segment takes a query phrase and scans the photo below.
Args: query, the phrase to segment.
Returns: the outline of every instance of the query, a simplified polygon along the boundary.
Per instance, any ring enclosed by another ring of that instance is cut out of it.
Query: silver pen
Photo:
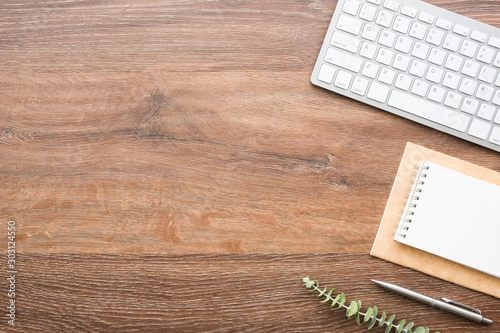
[[[373,280],[373,282],[382,287],[393,292],[437,308],[447,311],[476,322],[491,325],[493,321],[482,316],[481,311],[466,305],[443,298],[439,300],[413,291],[390,283]]]

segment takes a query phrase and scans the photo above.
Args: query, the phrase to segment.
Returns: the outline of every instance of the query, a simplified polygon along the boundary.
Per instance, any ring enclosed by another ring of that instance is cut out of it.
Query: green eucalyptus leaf
[[[355,314],[355,320],[358,325],[361,325],[360,315],[361,305],[362,304],[360,300],[357,301],[358,310]]]
[[[354,316],[355,322],[359,325],[361,325],[360,312],[361,311],[357,311]]]
[[[312,281],[308,278],[306,278],[308,279],[304,278],[304,282],[306,287],[307,288],[309,289],[313,287],[314,283],[314,281]]]
[[[377,321],[378,309],[375,305],[372,309],[373,309],[373,314],[372,312],[371,318],[368,324],[368,329],[369,329],[373,328]]]
[[[386,312],[383,312],[379,322],[378,327],[382,327],[385,323],[386,316]]]
[[[373,308],[369,307],[366,311],[366,312],[363,319],[363,323],[365,323],[369,320],[370,320],[371,317],[373,313]]]
[[[412,329],[414,325],[414,322],[411,322],[407,324],[404,330],[405,330],[405,333],[412,333]]]
[[[339,303],[339,308],[343,307],[346,301],[346,298],[344,293],[342,293],[341,292],[339,301],[338,305]]]
[[[354,314],[358,312],[358,303],[356,301],[352,301],[346,311],[346,316],[349,318],[353,316]]]
[[[329,306],[334,309],[331,310],[335,310],[340,308],[342,306],[338,306],[335,308],[333,308],[336,304],[337,306],[343,296],[343,293],[339,294],[334,298],[336,299],[333,299],[332,304]]]
[[[392,325],[393,322],[395,318],[395,314],[394,314],[388,319],[387,324],[388,325]]]
[[[325,293],[327,288],[325,287],[322,292],[321,290],[318,296],[317,294],[317,298],[318,298],[322,297]]]
[[[324,303],[330,300],[331,300],[331,295],[335,289],[331,289],[329,292],[324,295],[325,297],[325,299],[319,303]]]
[[[385,324],[387,326],[385,332],[385,333],[389,333],[392,329],[393,328],[392,323],[394,321],[395,317],[394,313],[388,320]]]
[[[396,333],[401,333],[402,329],[403,330],[405,323],[405,319],[402,319],[399,323],[396,328]]]

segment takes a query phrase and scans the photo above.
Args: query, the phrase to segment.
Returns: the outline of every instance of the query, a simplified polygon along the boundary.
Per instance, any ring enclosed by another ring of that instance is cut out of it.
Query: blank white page
[[[394,239],[408,245],[490,274],[500,278],[500,187],[451,170],[430,162],[423,162],[424,168],[420,168],[416,179],[424,183],[413,185],[422,191],[411,193]]]

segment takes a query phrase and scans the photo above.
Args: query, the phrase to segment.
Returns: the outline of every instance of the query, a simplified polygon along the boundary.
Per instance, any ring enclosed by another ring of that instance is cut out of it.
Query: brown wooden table
[[[3,0],[0,5],[0,201],[2,281],[0,288],[0,332],[363,332],[367,325],[359,326],[306,292],[301,280],[306,275],[347,294],[349,300],[361,299],[364,306],[377,305],[380,310],[441,332],[500,332],[500,300],[370,256],[370,250],[407,140],[500,172],[500,154],[310,85],[309,77],[337,1],[289,1],[285,0],[211,1],[118,0],[114,1],[33,1]],[[489,328],[384,291],[369,280],[373,279],[392,281],[436,297],[444,296],[479,307],[495,323]],[[500,28],[500,2],[482,0],[428,1]],[[10,220],[16,221],[15,327],[8,325],[7,225]]]

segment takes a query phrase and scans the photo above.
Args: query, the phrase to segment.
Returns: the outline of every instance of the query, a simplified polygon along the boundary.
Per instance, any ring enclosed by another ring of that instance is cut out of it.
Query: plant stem
[[[318,287],[315,283],[314,286],[314,290],[321,294],[323,293]],[[330,300],[333,301],[333,297],[332,299],[331,295],[326,295],[327,296],[326,298],[328,302]],[[393,328],[397,328],[397,325],[391,323],[391,331],[392,329]],[[342,307],[347,310],[349,307],[344,304],[346,303],[342,304]],[[363,316],[363,318],[366,314],[366,313],[359,311],[359,314]],[[381,319],[379,318],[375,318],[377,322],[381,323]],[[388,321],[384,321],[384,324],[387,326],[389,322]],[[402,329],[404,330],[400,331],[405,333],[407,332],[406,329]]]

